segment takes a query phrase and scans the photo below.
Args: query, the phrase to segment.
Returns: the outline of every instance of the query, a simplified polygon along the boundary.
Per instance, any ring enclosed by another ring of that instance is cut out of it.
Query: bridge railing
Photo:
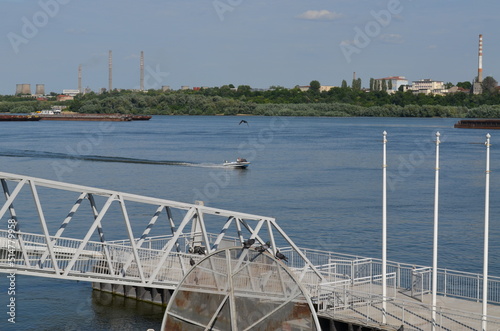
[[[159,236],[155,236],[149,237],[144,238],[141,247],[145,248],[161,250],[166,246],[173,237],[173,235],[163,235]],[[200,232],[193,232],[180,235],[177,241],[178,243],[179,251],[186,253],[189,253],[189,248],[193,246],[192,244],[193,238],[201,237],[202,233]],[[234,237],[228,236],[226,235],[221,241],[218,248],[224,247],[231,246],[237,246],[241,245],[239,239]],[[107,241],[110,243],[120,245],[130,246],[130,239],[123,239],[123,240],[119,240]],[[207,237],[211,246],[217,241],[218,234],[211,233],[207,233]],[[141,239],[136,238],[135,242],[138,243]]]
[[[314,265],[323,273],[326,280],[331,279],[335,280],[345,278],[351,279],[352,284],[359,278],[380,276],[382,272],[382,260],[312,249],[301,248],[301,250]],[[467,299],[477,301],[482,301],[482,290],[483,276],[478,274],[438,268],[438,284],[437,293],[441,295]],[[421,298],[423,294],[431,293],[431,276],[432,271],[431,267],[387,261],[387,274],[394,274],[394,281],[396,288],[400,291],[405,291],[409,294],[413,293],[415,298]],[[500,304],[500,277],[488,275],[488,302],[494,304]],[[281,252],[288,256],[290,263],[293,267],[298,261],[293,250],[282,248]]]
[[[111,279],[118,282],[124,280],[141,283],[152,283],[177,284],[190,268],[189,262],[191,258],[195,261],[202,259],[201,255],[170,251],[163,264],[159,267],[159,262],[165,252],[161,250],[145,248],[136,248],[135,253],[132,246],[123,243],[89,241],[82,247],[82,240],[60,237],[50,237],[50,250],[45,236],[41,235],[18,232],[13,240],[7,231],[0,230],[0,260],[0,267],[19,270],[34,270],[53,274],[57,276],[92,276],[94,280],[103,279]]]
[[[332,286],[329,284],[322,286],[322,294],[318,305],[319,315],[334,316],[341,319],[351,320],[355,319],[367,325],[372,325],[376,326],[381,324],[383,319],[383,297],[380,295],[350,289],[348,282],[341,286]],[[386,314],[385,314],[387,325],[391,325],[395,328],[399,328],[402,325],[411,329],[421,330],[426,329],[432,325],[432,306],[427,304],[401,299],[389,299],[385,301],[386,307]],[[438,307],[436,313],[436,330],[476,330],[481,329],[482,314]],[[488,329],[497,330],[500,326],[500,317],[488,316]],[[341,281],[336,285],[342,285]]]

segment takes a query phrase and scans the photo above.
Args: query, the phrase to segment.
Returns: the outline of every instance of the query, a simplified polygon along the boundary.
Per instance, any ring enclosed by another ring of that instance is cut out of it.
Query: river
[[[421,118],[338,118],[154,116],[150,121],[116,122],[74,122],[52,121],[28,122],[0,122],[0,171],[192,203],[201,199],[209,206],[274,217],[296,244],[300,246],[377,258],[381,258],[382,190],[382,133],[387,130],[388,196],[388,260],[425,265],[432,265],[435,157],[435,132],[441,133],[439,224],[439,267],[482,273],[485,184],[485,130],[454,129],[453,125],[459,119]],[[163,314],[161,307],[92,291],[90,283],[16,276],[16,325],[9,325],[6,314],[0,322],[0,330],[159,330]],[[490,275],[500,276],[500,201],[500,147],[500,134],[491,131]],[[245,157],[252,163],[247,170],[224,169],[221,165],[224,160],[233,160],[238,157]],[[7,292],[8,278],[1,276],[0,292]],[[5,308],[8,298],[3,293],[0,297]],[[239,124],[242,118],[249,122]]]

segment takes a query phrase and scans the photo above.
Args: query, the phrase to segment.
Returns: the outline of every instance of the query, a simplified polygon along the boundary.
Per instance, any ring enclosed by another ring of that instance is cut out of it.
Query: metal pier
[[[228,292],[231,316],[236,321],[233,311],[238,300],[232,297],[238,286],[246,288],[245,300],[249,306],[252,299],[271,304],[274,296],[267,293],[282,293],[286,297],[293,288],[304,292],[304,299],[314,310],[314,318],[328,319],[379,330],[396,330],[403,326],[405,330],[481,330],[483,317],[481,313],[483,275],[438,269],[436,322],[433,326],[431,291],[432,268],[387,261],[386,266],[386,284],[384,292],[382,277],[382,260],[300,248],[290,239],[273,218],[208,207],[201,203],[190,204],[0,172],[3,198],[0,202],[0,272],[61,279],[85,281],[113,286],[176,290],[179,285],[195,278],[194,273],[210,271],[206,285],[212,290],[190,285],[191,291],[202,293],[216,293],[221,290]],[[488,292],[487,330],[500,330],[500,278],[489,276],[487,280]],[[248,271],[234,280],[235,290],[220,279],[229,279],[220,269],[241,271],[240,265],[245,265]],[[225,260],[221,253],[230,248],[235,260]],[[278,270],[279,278],[274,272],[262,273],[263,266],[275,263],[264,270]],[[304,330],[311,329],[297,321],[293,327]],[[257,291],[257,283],[274,291]],[[279,249],[288,261],[276,258]],[[256,321],[247,325],[256,325],[263,322],[264,316]],[[287,302],[301,301],[295,296]],[[222,302],[217,312],[225,310]]]

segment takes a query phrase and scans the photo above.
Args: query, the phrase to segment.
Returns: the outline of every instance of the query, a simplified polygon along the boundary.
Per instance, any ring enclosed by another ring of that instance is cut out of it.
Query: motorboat
[[[223,166],[234,168],[246,168],[251,164],[246,159],[242,158],[237,158],[237,160],[235,161],[224,161]]]

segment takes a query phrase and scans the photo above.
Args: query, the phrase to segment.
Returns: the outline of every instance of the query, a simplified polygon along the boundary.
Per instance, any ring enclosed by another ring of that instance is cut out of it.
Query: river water
[[[192,203],[201,199],[209,206],[274,217],[296,244],[300,246],[377,258],[381,258],[382,188],[382,132],[387,130],[388,196],[388,260],[425,265],[432,265],[433,215],[435,160],[435,132],[440,131],[440,170],[439,267],[482,273],[485,187],[486,130],[453,129],[456,119],[385,118],[335,118],[155,116],[149,121],[119,122],[0,122],[0,171]],[[161,307],[92,291],[90,283],[16,276],[16,325],[8,323],[6,313],[0,322],[0,330],[159,330],[163,314]],[[491,132],[490,275],[500,275],[500,178],[498,171],[500,164],[500,133]],[[243,157],[252,162],[248,170],[231,170],[220,167],[222,161]],[[6,276],[0,277],[0,299],[4,308],[8,301]]]

